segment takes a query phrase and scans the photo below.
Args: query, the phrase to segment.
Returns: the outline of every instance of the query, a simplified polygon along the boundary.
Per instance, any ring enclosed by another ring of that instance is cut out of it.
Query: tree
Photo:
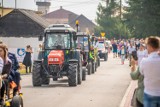
[[[160,23],[160,11],[159,13],[160,7],[160,0],[128,0],[128,2],[129,8],[128,6],[126,10],[127,12],[125,15],[124,13],[125,23],[130,30],[133,36],[138,37],[136,38],[146,37],[152,35],[160,36],[160,29],[159,31]]]
[[[129,35],[130,35],[130,33],[126,26],[123,22],[124,21],[121,21],[119,16],[115,15],[119,9],[118,6],[119,8],[118,2],[117,4],[116,0],[111,0],[108,5],[108,6],[105,7],[100,3],[98,7],[97,18],[96,22],[98,23],[98,27],[95,30],[97,35],[98,32],[100,35],[100,32],[105,32],[108,39],[109,38],[119,38],[124,37],[122,38],[126,37],[125,38]]]

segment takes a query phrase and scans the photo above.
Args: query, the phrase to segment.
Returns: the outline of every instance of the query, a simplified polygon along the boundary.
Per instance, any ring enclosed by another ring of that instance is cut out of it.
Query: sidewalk
[[[131,81],[131,82],[123,98],[119,107],[132,107],[131,104],[132,97],[135,89],[137,86],[137,81]]]

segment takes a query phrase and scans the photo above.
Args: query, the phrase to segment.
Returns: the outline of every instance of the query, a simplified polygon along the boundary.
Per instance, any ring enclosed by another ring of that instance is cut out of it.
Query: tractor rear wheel
[[[95,73],[97,70],[98,65],[96,61],[95,63]]]
[[[88,75],[91,75],[92,69],[92,65],[90,61],[87,67],[88,71]]]
[[[41,73],[42,67],[40,62],[34,62],[33,67],[32,76],[32,80],[33,86],[41,86],[42,82]]]
[[[92,60],[92,72],[94,75],[95,71],[95,64]]]
[[[107,54],[105,52],[104,57],[104,61],[107,61]]]
[[[98,56],[98,68],[100,65],[100,58]]]
[[[68,78],[68,82],[69,86],[77,86],[78,80],[78,68],[77,64],[69,64]]]
[[[82,70],[82,80],[85,81],[86,79],[86,71],[87,73],[86,67],[83,67]]]
[[[82,64],[81,61],[78,67],[78,84],[81,84],[82,82]]]

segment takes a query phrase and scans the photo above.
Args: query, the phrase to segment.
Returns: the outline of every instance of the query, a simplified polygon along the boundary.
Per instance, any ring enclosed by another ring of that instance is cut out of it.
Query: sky
[[[64,9],[71,11],[79,15],[83,14],[84,15],[88,18],[93,21],[95,21],[96,17],[96,13],[98,5],[101,0],[46,0],[46,1],[50,1],[51,3],[50,10],[51,11],[49,12],[54,11],[60,8],[61,5],[63,8]],[[33,10],[37,10],[36,2],[34,1],[43,1],[45,0],[17,0],[17,8],[28,9]],[[15,6],[15,0],[3,0],[4,4],[4,7],[10,7],[14,8]],[[123,0],[123,4],[125,4],[124,1],[125,0]],[[103,2],[101,3],[105,4],[105,2]],[[0,0],[1,3],[2,0]]]

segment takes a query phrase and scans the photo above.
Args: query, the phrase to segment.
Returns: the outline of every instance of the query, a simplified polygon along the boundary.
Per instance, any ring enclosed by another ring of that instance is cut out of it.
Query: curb
[[[131,104],[132,97],[134,93],[134,91],[137,87],[137,81],[131,81],[129,87],[127,89],[127,91],[126,91],[124,96],[121,102],[119,107],[132,107]]]

